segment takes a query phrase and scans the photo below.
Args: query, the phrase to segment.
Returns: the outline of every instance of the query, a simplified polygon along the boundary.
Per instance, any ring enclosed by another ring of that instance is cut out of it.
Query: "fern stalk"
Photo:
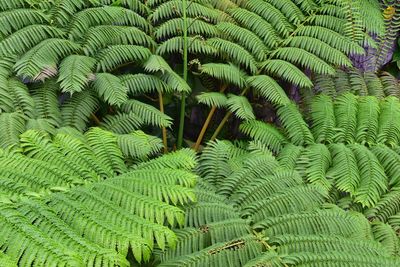
[[[187,14],[187,2],[186,0],[182,0],[183,23],[183,37],[184,41],[183,54],[183,78],[187,83],[188,69],[188,35]],[[182,148],[183,138],[184,125],[185,113],[186,97],[184,91],[181,96],[180,118],[177,147],[178,149]]]
[[[164,149],[164,154],[168,153],[167,133],[166,127],[164,125],[162,128],[162,137]],[[158,92],[159,96],[159,104],[160,112],[164,114],[165,113],[164,110],[163,95],[161,91]]]
[[[217,138],[219,134],[225,125],[226,123],[233,113],[230,110],[224,117],[220,123],[212,136],[210,140],[213,141]],[[251,87],[248,87],[244,89],[240,95],[240,96],[244,96],[250,88]]]
[[[206,131],[217,108],[214,104],[211,109],[205,122],[197,139],[196,143],[194,147],[195,151],[199,151],[198,150],[203,139]],[[227,89],[227,85],[223,85],[221,88],[220,93],[222,93]]]

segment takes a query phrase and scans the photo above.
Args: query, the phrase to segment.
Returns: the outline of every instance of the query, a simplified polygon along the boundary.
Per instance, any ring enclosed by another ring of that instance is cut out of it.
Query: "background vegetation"
[[[341,266],[400,266],[400,114],[397,40],[400,29],[400,5],[395,1],[359,0],[146,0],[14,0],[0,3],[0,266]]]

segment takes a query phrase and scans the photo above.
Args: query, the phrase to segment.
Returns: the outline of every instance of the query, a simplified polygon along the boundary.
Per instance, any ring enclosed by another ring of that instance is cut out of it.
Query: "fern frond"
[[[117,144],[117,138],[111,133],[107,131],[103,130],[99,128],[91,128],[85,135],[88,141],[88,144],[95,155],[96,155],[98,162],[101,162],[101,164],[114,171],[114,173],[123,173],[126,171],[126,167],[124,163],[122,153]]]
[[[291,141],[295,145],[303,145],[310,144],[314,143],[314,138],[306,123],[303,119],[299,111],[297,106],[293,103],[289,103],[289,104],[279,107],[277,114],[280,119],[285,130],[286,135]]]
[[[43,80],[47,78],[47,77],[51,77],[57,74],[57,64],[61,58],[80,50],[80,46],[74,42],[64,39],[50,38],[43,41],[31,49],[20,59],[15,64],[14,68],[18,75],[23,77],[34,81]]]
[[[381,195],[386,191],[388,182],[383,168],[376,157],[373,153],[363,146],[356,144],[350,146],[357,160],[357,162],[361,179],[358,187],[355,193],[355,201],[356,201],[367,207],[371,207],[375,205],[378,201]]]
[[[17,147],[19,143],[19,135],[25,131],[25,117],[20,113],[0,113],[0,147],[5,149],[12,146]]]
[[[361,180],[360,174],[358,169],[357,160],[354,154],[351,149],[347,147],[343,144],[333,144],[329,146],[332,157],[332,167],[328,171],[326,175],[329,178],[333,179],[335,185],[339,190],[350,193],[351,196],[353,196],[360,184]]]
[[[127,88],[123,85],[118,77],[113,75],[109,73],[96,73],[93,82],[93,87],[101,97],[111,105],[121,106],[128,99],[127,92]]]
[[[172,123],[172,119],[168,116],[161,112],[156,108],[148,104],[132,99],[130,99],[124,103],[121,107],[122,111],[129,113],[133,113],[137,115],[141,121],[147,124],[162,127],[169,127]]]
[[[203,64],[200,69],[200,70],[202,74],[206,74],[214,78],[230,83],[239,87],[240,88],[244,88],[246,85],[246,75],[239,68],[234,65],[230,64],[216,63],[206,63],[208,64]]]
[[[65,35],[64,31],[58,28],[52,26],[42,25],[30,25],[13,33],[0,41],[0,54],[5,55],[13,54],[20,55],[24,53],[30,49],[46,39],[51,38],[61,38]]]
[[[252,76],[247,79],[247,82],[256,92],[275,105],[287,105],[290,101],[282,87],[273,79],[271,77],[264,75],[259,75],[257,76]]]
[[[88,122],[92,113],[94,112],[98,105],[98,100],[95,98],[90,90],[86,90],[75,94],[62,106],[61,111],[62,116],[63,126],[68,126],[73,127],[81,131],[85,130],[87,126],[87,122]]]
[[[278,131],[275,127],[269,124],[259,121],[255,120],[247,122],[241,124],[240,129],[244,134],[249,135],[253,139],[267,145],[271,150],[275,152],[279,152],[288,141],[283,134]]]
[[[299,86],[303,88],[310,88],[313,84],[309,78],[297,67],[291,63],[287,61],[278,59],[274,59],[270,60],[267,60],[261,63],[261,69],[293,84]]]
[[[143,125],[143,121],[134,113],[125,113],[119,112],[113,115],[108,115],[103,118],[103,122],[101,123],[101,127],[109,131],[120,134],[127,134],[139,129]]]
[[[376,143],[377,139],[378,129],[378,124],[380,108],[378,98],[370,96],[366,96],[364,97],[360,97],[358,101],[357,127],[356,132],[356,140],[358,143],[371,145]]]
[[[210,107],[213,106],[215,106],[219,108],[225,107],[227,104],[228,99],[227,98],[223,93],[215,92],[204,92],[199,95],[196,96],[198,102],[206,105]]]
[[[60,67],[58,79],[62,92],[66,92],[72,94],[76,92],[80,92],[87,86],[90,79],[90,75],[92,75],[94,67],[96,63],[95,59],[90,57],[78,55],[70,55],[61,62]]]
[[[331,75],[335,74],[335,69],[328,64],[323,60],[312,53],[300,48],[294,47],[282,47],[284,48],[279,48],[274,51],[271,56],[274,58],[283,60],[288,61],[294,64],[297,64],[303,67],[310,69],[316,73],[321,74],[327,74]]]
[[[188,37],[188,42],[190,45],[188,48],[188,52],[192,54],[199,54],[213,56],[217,54],[217,49],[210,44],[206,41],[202,39],[197,36],[193,37]],[[168,39],[159,45],[157,49],[157,54],[162,55],[179,53],[180,55],[183,51],[184,43],[183,37],[179,36]]]
[[[254,116],[253,110],[250,103],[249,103],[247,98],[243,96],[238,96],[231,94],[230,94],[226,103],[227,106],[229,110],[239,118],[243,120],[254,120],[255,118],[255,114]]]
[[[122,152],[124,156],[134,159],[138,158],[139,159],[146,159],[150,156],[155,154],[159,152],[163,146],[162,141],[158,138],[146,134],[142,131],[139,130],[129,134],[121,135],[117,135],[117,141],[118,145]]]
[[[183,29],[183,18],[175,18],[166,21],[157,28],[154,33],[156,39],[159,41],[176,36],[179,36]],[[188,29],[188,35],[199,35],[205,37],[215,37],[219,35],[217,30],[215,26],[202,20],[191,18],[187,18],[188,25],[192,25]]]
[[[36,24],[40,24],[44,23],[48,21],[48,17],[40,10],[30,9],[26,9],[22,8],[20,9],[14,9],[5,11],[0,13],[0,24],[3,25],[0,31],[3,35],[7,35],[12,33],[12,32],[20,30],[26,26]]]
[[[395,97],[391,96],[384,99],[381,103],[381,109],[379,119],[379,124],[378,135],[377,142],[384,143],[390,146],[395,146],[399,143],[400,139],[400,101]]]
[[[334,139],[336,122],[333,103],[331,97],[324,95],[320,95],[313,98],[311,104],[311,108],[312,126],[311,130],[315,138],[316,142],[321,143],[332,143]]]
[[[150,93],[155,91],[168,92],[172,89],[163,81],[155,75],[145,74],[140,73],[138,74],[128,74],[119,76],[121,83],[127,87],[130,94],[135,95],[139,95],[145,93]]]
[[[355,138],[355,131],[357,123],[358,103],[355,95],[347,93],[340,96],[336,99],[334,104],[336,121],[337,133],[335,137],[335,141],[338,142],[349,143],[353,143]]]
[[[48,80],[43,83],[35,84],[35,86],[31,87],[31,94],[35,104],[35,117],[46,120],[54,126],[57,127],[61,124],[61,116],[59,108],[58,97],[57,91],[59,88],[54,80]]]
[[[138,63],[142,63],[150,57],[151,53],[149,49],[144,47],[132,45],[113,45],[115,46],[110,46],[100,52],[97,56],[98,61],[97,64],[97,71],[102,71],[104,72],[113,70],[122,64],[138,62]]]

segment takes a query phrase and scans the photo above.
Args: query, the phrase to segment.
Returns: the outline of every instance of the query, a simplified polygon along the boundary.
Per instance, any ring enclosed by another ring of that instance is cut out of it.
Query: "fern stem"
[[[219,134],[225,125],[226,123],[233,113],[229,111],[224,117],[218,126],[210,140],[213,141],[217,138]],[[244,96],[250,88],[251,87],[248,87],[244,89],[240,95],[240,96]]]
[[[98,118],[93,112],[91,116],[96,125],[100,125],[101,123],[101,122]]]
[[[162,137],[164,148],[164,154],[168,153],[167,133],[166,127],[162,127]],[[159,96],[159,102],[160,112],[164,114],[164,110],[163,95],[161,91],[158,92]]]
[[[204,124],[198,137],[195,145],[194,148],[195,151],[199,151],[198,150],[203,139],[206,131],[207,130],[213,116],[214,115],[217,108],[216,106],[212,106],[212,107]],[[222,93],[227,89],[227,85],[223,85],[220,90],[220,93]]]
[[[186,0],[182,0],[183,22],[183,37],[184,41],[183,54],[183,78],[186,82],[187,81],[188,71],[188,35],[187,14],[187,2]],[[185,113],[186,97],[185,93],[182,93],[181,98],[180,117],[180,121],[178,134],[178,138],[177,147],[178,149],[182,148],[183,138],[184,127]]]
[[[225,124],[232,114],[233,113],[229,111],[224,117],[218,126],[210,140],[213,141],[217,138],[222,129],[225,125]]]

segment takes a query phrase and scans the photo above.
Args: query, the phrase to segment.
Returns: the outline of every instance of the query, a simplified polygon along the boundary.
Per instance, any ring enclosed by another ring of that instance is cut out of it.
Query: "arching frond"
[[[246,77],[244,73],[237,67],[231,64],[213,63],[206,63],[208,64],[203,64],[200,69],[202,74],[206,74],[214,78],[228,82],[241,88],[244,88],[246,85]]]
[[[123,104],[121,108],[124,112],[129,113],[133,113],[137,115],[141,121],[147,124],[162,127],[169,127],[172,123],[172,119],[168,116],[161,112],[156,108],[152,106],[136,100],[130,99]]]
[[[219,108],[224,107],[227,105],[228,98],[222,93],[216,92],[204,92],[197,96],[196,97],[199,103],[201,103],[211,107],[211,106],[215,106]]]
[[[242,96],[238,96],[230,94],[226,103],[227,106],[229,110],[239,118],[245,120],[254,120],[255,118],[251,105],[248,101],[246,97]]]
[[[256,92],[275,105],[287,105],[290,101],[285,92],[282,88],[275,80],[268,76],[264,75],[259,75],[255,76],[252,76],[247,79],[247,82]]]
[[[58,81],[63,92],[66,92],[72,94],[76,92],[81,92],[87,85],[91,77],[93,69],[96,63],[95,59],[90,57],[78,55],[70,55],[63,60],[60,65],[60,69],[59,74]]]
[[[119,78],[109,73],[96,73],[93,82],[93,87],[101,97],[111,105],[121,106],[128,98],[127,93],[127,87],[124,86]]]

